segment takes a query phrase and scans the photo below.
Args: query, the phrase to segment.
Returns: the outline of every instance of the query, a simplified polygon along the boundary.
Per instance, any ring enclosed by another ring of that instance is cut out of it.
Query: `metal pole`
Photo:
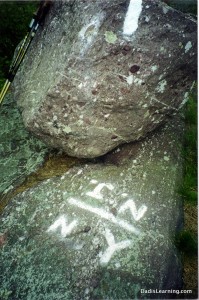
[[[1,104],[10,86],[10,85],[14,78],[25,55],[33,38],[34,38],[36,32],[40,24],[45,17],[49,9],[52,2],[48,0],[44,1],[40,1],[40,3],[39,7],[37,11],[34,15],[31,21],[29,26],[29,30],[25,37],[21,46],[20,47],[16,57],[15,58],[10,67],[9,74],[8,72],[8,77],[0,93],[0,104]]]

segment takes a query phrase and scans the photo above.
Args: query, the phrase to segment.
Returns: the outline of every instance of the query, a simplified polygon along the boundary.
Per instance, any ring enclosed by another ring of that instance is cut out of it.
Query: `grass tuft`
[[[197,94],[195,90],[190,96],[188,101],[186,105],[184,114],[185,116],[185,127],[184,146],[183,150],[184,164],[184,172],[183,181],[179,192],[185,201],[191,203],[196,206],[198,194],[197,191]]]

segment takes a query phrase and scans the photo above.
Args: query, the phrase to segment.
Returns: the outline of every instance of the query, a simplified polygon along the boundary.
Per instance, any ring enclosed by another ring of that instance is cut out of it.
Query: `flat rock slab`
[[[32,135],[24,126],[21,115],[13,98],[13,95],[9,93],[6,97],[3,103],[0,107],[0,193],[4,193],[7,191],[12,189],[21,183],[26,177],[28,175],[33,172],[41,165],[44,160],[46,154],[49,150],[46,145]]]
[[[172,114],[177,113],[187,100],[189,90],[197,76],[197,25],[195,20],[179,11],[173,9],[160,1],[154,0],[133,1],[121,0],[95,1],[70,0],[66,1],[54,1],[43,27],[41,26],[14,81],[16,99],[21,109],[25,126],[42,140],[53,147],[64,150],[70,156],[90,158],[101,156],[123,143],[138,140],[146,135],[158,126]]]
[[[174,244],[175,233],[182,227],[182,203],[176,191],[181,175],[181,159],[179,155],[180,144],[179,140],[182,135],[181,125],[176,121],[140,144],[135,154],[134,144],[128,145],[128,151],[124,147],[111,154],[105,163],[94,164],[90,163],[82,167],[74,167],[62,176],[49,179],[13,198],[0,217],[1,241],[0,267],[1,271],[0,276],[1,285],[0,290],[1,299],[29,299],[33,300],[84,299],[160,299],[175,298],[175,293],[164,293],[165,290],[171,290],[182,289],[182,278],[180,258]],[[162,289],[163,293],[145,293],[150,289]],[[118,164],[108,164],[108,159],[117,160]]]

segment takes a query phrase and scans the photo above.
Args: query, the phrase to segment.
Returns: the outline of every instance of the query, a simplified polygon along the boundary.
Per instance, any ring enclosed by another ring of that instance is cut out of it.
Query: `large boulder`
[[[129,1],[125,0],[73,1],[54,1],[50,12],[35,38],[15,80],[15,94],[18,104],[21,108],[25,126],[49,145],[62,149],[71,156],[84,157],[96,157],[104,154],[120,144],[140,139],[155,128],[166,119],[169,114],[177,112],[187,100],[188,92],[196,76],[196,21],[189,16],[178,11],[157,0]]]
[[[181,124],[176,120],[169,127],[165,127],[160,132],[140,143],[135,147],[134,143],[123,146],[113,153],[106,156],[105,162],[95,164],[91,163],[73,168],[60,177],[56,177],[47,180],[13,198],[0,217],[0,246],[1,250],[0,259],[0,299],[19,300],[25,299],[36,300],[66,300],[83,299],[87,300],[108,299],[175,299],[177,294],[182,287],[182,272],[180,256],[174,244],[175,233],[182,228],[182,202],[177,191],[182,172],[180,155],[182,128]]]

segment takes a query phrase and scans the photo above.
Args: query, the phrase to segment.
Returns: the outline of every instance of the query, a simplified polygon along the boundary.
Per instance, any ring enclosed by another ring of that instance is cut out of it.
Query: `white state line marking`
[[[140,220],[144,215],[147,210],[147,207],[144,205],[143,205],[137,210],[136,206],[133,200],[131,199],[130,199],[126,201],[120,208],[118,212],[119,213],[121,213],[129,209],[130,210],[132,215],[135,220],[136,221]]]
[[[66,236],[71,234],[71,233],[75,226],[76,227],[78,222],[77,221],[77,220],[72,221],[70,224],[66,224],[68,223],[67,221],[67,217],[65,216],[61,216],[48,228],[47,232],[53,231],[53,232],[57,230],[59,227],[61,232],[62,237],[66,237]]]
[[[140,231],[130,224],[123,220],[117,218],[112,214],[100,208],[97,208],[84,203],[84,202],[77,200],[73,198],[69,198],[68,200],[69,204],[75,205],[76,206],[85,210],[87,210],[109,221],[115,224],[120,226],[125,229],[136,234],[137,236],[140,232]]]
[[[100,200],[103,199],[103,195],[101,194],[101,190],[105,187],[106,187],[110,190],[113,190],[114,188],[112,184],[109,184],[101,183],[97,185],[93,191],[85,193],[87,194],[85,195],[87,195]]]
[[[103,254],[101,252],[100,263],[101,265],[105,265],[109,262],[111,258],[114,254],[116,251],[125,249],[126,248],[130,246],[131,246],[132,242],[129,240],[125,240],[118,243],[115,243],[115,239],[114,236],[108,228],[106,228],[105,231],[105,237],[107,241],[108,245],[108,247]]]

